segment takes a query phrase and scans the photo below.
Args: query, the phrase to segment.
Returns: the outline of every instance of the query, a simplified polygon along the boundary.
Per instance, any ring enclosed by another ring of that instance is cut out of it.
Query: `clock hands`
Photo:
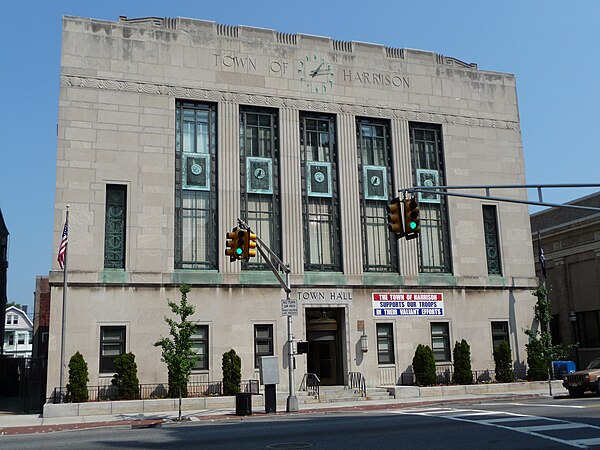
[[[316,77],[315,76],[320,73],[319,72],[324,63],[323,61],[322,61],[317,68],[310,72],[310,76],[312,77]]]
[[[331,66],[328,65],[327,67],[323,68],[321,67],[325,64],[322,61],[321,63],[317,68],[313,70],[309,73],[312,78],[313,76],[313,78],[318,75],[332,75]]]

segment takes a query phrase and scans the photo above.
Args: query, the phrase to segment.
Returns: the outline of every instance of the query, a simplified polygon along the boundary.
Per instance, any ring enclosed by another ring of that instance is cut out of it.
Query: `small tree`
[[[437,379],[435,361],[432,349],[428,346],[419,344],[415,352],[412,363],[414,375],[415,375],[415,383],[419,386],[432,386],[437,384]]]
[[[187,320],[195,312],[195,306],[187,304],[187,295],[191,288],[185,284],[180,287],[181,299],[179,305],[171,301],[167,301],[173,313],[179,316],[180,320],[179,322],[167,317],[164,318],[165,322],[169,325],[171,338],[163,338],[155,343],[154,345],[162,348],[162,361],[166,363],[168,370],[169,396],[174,397],[179,397],[179,420],[181,420],[181,400],[183,395],[187,396],[187,385],[190,373],[193,367],[200,358],[192,349],[192,344],[191,337],[195,330],[195,324]]]
[[[67,391],[65,401],[68,402],[87,402],[88,400],[87,382],[89,381],[89,376],[88,367],[82,354],[78,350],[70,359],[68,366],[69,368],[69,380],[66,389]]]
[[[137,366],[134,354],[130,352],[115,358],[114,362],[116,373],[111,381],[112,385],[116,386],[118,390],[118,398],[125,400],[140,399],[140,393],[139,380],[137,374]]]
[[[567,352],[567,348],[562,345],[553,345],[549,328],[549,324],[551,319],[550,308],[550,302],[548,298],[549,290],[541,283],[536,290],[532,294],[538,299],[534,308],[534,315],[539,325],[538,330],[528,329],[524,330],[525,334],[529,337],[529,342],[526,346],[527,354],[527,366],[528,364],[527,377],[530,380],[544,380],[549,379],[550,373],[550,365],[553,360],[560,360],[566,358]]]
[[[462,339],[461,342],[456,342],[453,350],[454,366],[453,383],[462,385],[471,384],[473,383],[473,377],[471,363],[470,347],[466,340]]]
[[[230,351],[224,353],[222,357],[223,387],[223,395],[233,395],[240,392],[241,374],[241,359],[232,348]]]
[[[498,347],[493,353],[495,364],[495,377],[497,382],[504,383],[513,382],[515,378],[512,366],[512,356],[510,347],[507,341],[502,341]]]

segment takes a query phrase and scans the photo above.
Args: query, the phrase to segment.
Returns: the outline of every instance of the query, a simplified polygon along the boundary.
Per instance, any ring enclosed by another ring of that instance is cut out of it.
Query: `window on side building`
[[[497,216],[497,210],[495,205],[483,205],[483,214],[484,234],[486,250],[486,255],[488,274],[493,275],[502,275],[501,265]]]
[[[387,228],[387,216],[386,207],[389,199],[396,196],[393,190],[391,151],[389,123],[385,121],[378,121],[373,119],[359,118],[357,122],[357,138],[359,165],[360,200],[361,204],[363,251],[363,268],[364,272],[371,271],[390,272],[398,270],[396,242]]]
[[[108,269],[125,269],[125,263],[126,205],[127,187],[122,185],[107,184],[106,189],[105,222],[104,263],[104,267]]]
[[[420,209],[421,229],[418,241],[419,273],[451,273],[451,265],[446,196],[426,193],[424,194],[416,194]],[[416,186],[426,186],[445,185],[444,162],[440,127],[431,124],[410,123],[410,135],[413,170],[413,181]]]
[[[493,351],[496,351],[501,343],[501,342],[506,341],[510,346],[508,321],[495,321],[491,323],[492,341],[493,347]]]
[[[100,360],[99,369],[101,373],[112,373],[115,371],[114,360],[115,358],[124,354],[125,352],[125,338],[126,326],[102,326],[100,329]]]
[[[192,369],[199,370],[208,370],[209,367],[208,362],[208,332],[209,328],[208,325],[197,325],[195,328],[194,333],[191,337],[191,344],[192,350],[201,357],[196,363]]]
[[[394,351],[393,324],[389,323],[376,324],[377,334],[377,340],[378,362],[380,364],[394,364],[395,360]]]
[[[176,108],[176,150],[175,173],[175,268],[196,269],[216,269],[218,265],[217,250],[218,222],[217,218],[216,137],[216,107],[211,104],[187,102],[178,102]]]
[[[431,337],[433,354],[436,362],[451,362],[449,328],[448,323],[442,322],[433,322],[431,325]]]
[[[265,356],[274,356],[273,328],[273,324],[256,324],[254,327],[254,340],[255,368],[259,368],[260,357]]]
[[[305,270],[310,271],[341,271],[341,259],[340,228],[337,178],[337,159],[335,137],[335,118],[331,116],[326,116],[302,114],[300,118],[300,130],[302,154],[302,174],[303,182],[302,186]]]
[[[267,246],[281,257],[281,239],[279,169],[278,112],[274,110],[263,108],[240,108],[240,138],[241,168],[243,175],[241,179],[241,213],[245,221]],[[242,262],[242,268],[263,270],[269,268],[258,253],[254,258],[247,262]]]

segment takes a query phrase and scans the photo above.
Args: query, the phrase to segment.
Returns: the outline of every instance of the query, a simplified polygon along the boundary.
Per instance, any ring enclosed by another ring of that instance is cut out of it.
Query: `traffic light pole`
[[[256,239],[258,244],[257,249],[275,276],[286,293],[286,299],[289,303],[291,293],[290,276],[291,271],[289,265],[285,265],[273,251],[257,236]],[[287,315],[287,327],[288,367],[288,374],[289,394],[287,399],[286,412],[298,412],[298,401],[295,392],[295,376],[294,372],[295,364],[295,356],[293,342],[293,328],[292,315]],[[239,226],[251,234],[252,230],[242,219],[238,219]],[[284,274],[285,280],[282,278],[280,271]]]
[[[533,205],[540,206],[555,207],[575,209],[595,211],[600,211],[600,208],[596,207],[577,205],[549,203],[543,201],[542,189],[547,188],[575,188],[600,187],[600,184],[548,184],[544,185],[489,185],[467,186],[420,186],[412,188],[399,189],[403,194],[410,193],[421,193],[477,199]],[[502,197],[491,196],[489,192],[493,189],[536,189],[538,193],[538,201],[524,200]],[[484,189],[487,195],[479,195],[450,192],[447,190],[465,190],[468,189]]]

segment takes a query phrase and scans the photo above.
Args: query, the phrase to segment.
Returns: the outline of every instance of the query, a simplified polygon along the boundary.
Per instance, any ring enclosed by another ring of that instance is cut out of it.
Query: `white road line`
[[[520,427],[510,427],[513,429],[520,432],[531,432],[548,431],[569,429],[580,428],[590,428],[590,426],[586,424],[580,423],[573,423],[569,422],[567,423],[563,423],[548,425],[544,425]]]
[[[480,406],[495,406],[497,407],[503,405],[525,406],[526,407],[545,407],[562,408],[585,409],[585,406],[573,405],[548,404],[544,404],[512,403],[501,403],[500,405],[497,403],[481,403]]]
[[[591,439],[579,439],[572,441],[575,442],[576,442],[582,445],[589,446],[600,445],[600,438],[593,438]]]
[[[509,422],[520,421],[535,420],[539,420],[539,418],[534,416],[524,416],[520,415],[522,416],[500,418],[484,420],[481,421],[482,423],[486,422],[491,424],[494,423],[500,423]]]
[[[497,428],[516,432],[556,442],[573,447],[582,448],[587,448],[592,445],[600,444],[600,438],[574,439],[561,439],[553,436],[542,434],[543,431],[549,431],[582,428],[600,430],[600,427],[583,423],[572,422],[546,417],[513,413],[501,411],[470,410],[458,409],[454,410],[449,408],[447,409],[426,410],[412,409],[388,411],[390,413],[436,417]],[[510,421],[537,420],[552,422],[552,424],[526,427],[522,427],[510,426]],[[484,416],[486,415],[509,416],[511,417],[500,417],[488,419],[478,419],[474,416]]]

